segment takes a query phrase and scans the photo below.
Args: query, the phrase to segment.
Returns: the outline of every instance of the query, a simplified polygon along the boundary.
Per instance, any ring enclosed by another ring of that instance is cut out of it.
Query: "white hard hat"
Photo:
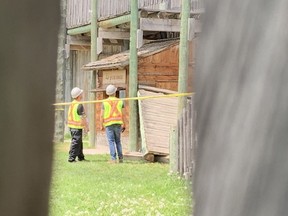
[[[107,95],[111,95],[115,93],[117,90],[117,88],[113,85],[111,84],[107,86],[106,89],[106,93]]]
[[[71,90],[71,94],[72,98],[76,99],[74,98],[76,98],[83,93],[83,90],[77,87],[75,87]]]

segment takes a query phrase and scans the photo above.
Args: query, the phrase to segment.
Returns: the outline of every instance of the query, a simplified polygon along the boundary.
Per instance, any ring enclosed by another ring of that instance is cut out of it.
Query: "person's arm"
[[[89,126],[87,116],[85,112],[84,108],[82,104],[81,103],[78,107],[77,112],[79,116],[80,114],[81,118],[81,123],[84,127],[84,132],[87,133],[89,132]]]
[[[103,130],[104,128],[103,123],[104,109],[104,105],[102,104],[100,115],[100,130]]]
[[[81,116],[82,124],[84,127],[84,132],[87,133],[89,132],[89,125],[87,117],[85,113]]]
[[[125,128],[126,123],[125,125],[126,119],[126,110],[124,105],[124,101],[123,103],[122,110],[122,122],[123,120],[122,128],[122,132],[124,132]]]

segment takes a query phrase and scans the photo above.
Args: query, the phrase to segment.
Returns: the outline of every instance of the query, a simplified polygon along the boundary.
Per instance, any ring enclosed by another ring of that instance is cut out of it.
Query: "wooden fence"
[[[69,29],[81,26],[91,24],[91,17],[92,13],[91,8],[91,0],[67,0],[67,14],[66,21],[68,30]],[[130,0],[98,0],[98,21],[103,20],[122,15],[130,13]],[[167,10],[175,10],[180,12],[181,4],[181,0],[138,0],[138,5],[139,9],[146,9]],[[191,11],[197,11],[203,9],[203,0],[191,0]]]
[[[192,177],[194,172],[195,166],[196,141],[195,124],[195,119],[194,100],[194,96],[192,96],[189,100],[188,98],[187,104],[183,111],[182,115],[178,120],[178,124],[176,132],[176,134],[178,142],[178,153],[177,170],[180,174],[182,176],[186,178],[187,179],[192,181]]]

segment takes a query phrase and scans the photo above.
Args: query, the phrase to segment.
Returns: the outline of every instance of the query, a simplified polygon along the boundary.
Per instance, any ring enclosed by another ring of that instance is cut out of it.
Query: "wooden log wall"
[[[66,21],[68,29],[75,28],[80,26],[87,25],[91,23],[91,0],[67,0],[67,16]],[[130,0],[98,0],[98,21],[103,20],[122,15],[130,13]],[[171,10],[175,9],[180,11],[181,5],[181,0],[139,0],[139,8],[142,9]],[[203,0],[191,0],[191,7],[192,11],[203,7]]]
[[[145,85],[174,91],[178,91],[178,77],[179,55],[179,46],[174,46],[164,51],[153,55],[152,55],[139,60],[138,67],[138,85]],[[194,47],[194,43],[192,42],[188,45],[190,46],[189,53],[189,66],[188,81],[187,79],[188,85],[188,92],[192,92],[194,88],[192,80],[193,80],[194,64],[195,61],[193,53]]]
[[[178,55],[179,51],[178,50],[178,46],[175,46],[162,52],[147,57],[139,60],[138,72],[138,83],[141,85],[147,85],[149,86],[163,88],[171,90],[177,91],[178,73],[178,65],[179,59]]]

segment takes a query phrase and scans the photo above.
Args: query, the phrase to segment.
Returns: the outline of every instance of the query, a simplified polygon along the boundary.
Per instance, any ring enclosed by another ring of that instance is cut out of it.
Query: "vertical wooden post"
[[[188,28],[190,13],[190,0],[182,0],[181,24],[180,36],[179,55],[179,65],[178,86],[178,91],[179,93],[183,93],[187,91],[188,68],[188,56],[189,58],[188,51],[188,46],[189,48],[188,39],[188,32],[189,26]],[[186,103],[186,97],[179,97],[178,110],[178,117],[180,117],[182,111]]]
[[[180,34],[179,57],[179,62],[178,85],[178,91],[179,93],[183,93],[187,91],[188,68],[188,26],[190,14],[190,0],[182,0],[181,25]],[[182,133],[182,125],[178,125],[178,128],[180,136],[177,136],[177,140],[172,144],[176,145],[172,148],[175,149],[179,149],[178,155],[172,152],[170,152],[171,157],[177,157],[175,158],[171,158],[172,161],[178,161],[178,167],[180,174],[182,171],[181,165],[182,155],[182,146],[180,146]],[[181,118],[183,109],[185,107],[186,101],[186,97],[179,97],[178,102],[178,124],[179,124]]]
[[[177,131],[179,131],[175,128],[177,127],[173,127],[170,132],[169,150],[170,154],[169,164],[170,166],[170,171],[176,173],[178,169],[178,161],[177,159],[178,149],[175,149],[178,145],[174,143],[177,141]]]
[[[137,77],[138,73],[138,68],[137,45],[137,40],[138,18],[138,0],[131,0],[131,14],[130,37],[130,53],[129,76],[129,97],[136,97],[137,95],[137,91],[138,81]],[[129,150],[132,151],[136,151],[137,149],[138,130],[137,121],[137,101],[133,100],[130,100],[129,103]]]
[[[98,59],[97,50],[97,40],[98,34],[97,19],[98,15],[97,10],[98,10],[97,5],[97,0],[92,0],[92,4],[91,7],[92,11],[91,28],[91,62],[95,61]],[[95,104],[90,104],[89,107],[89,123],[90,133],[89,140],[90,146],[95,146],[96,140],[96,136],[95,117],[96,113],[95,112]],[[95,71],[91,71],[90,84],[91,89],[96,88],[96,73],[98,73],[94,70]],[[89,100],[95,100],[95,93],[90,92],[89,95]]]
[[[192,169],[191,167],[192,176],[192,178],[195,172],[196,160],[196,152],[197,142],[196,135],[195,118],[195,99],[193,95],[191,98],[190,111],[191,109],[191,132],[192,130],[191,137],[191,150],[192,154],[191,159],[191,163]]]
[[[57,69],[56,90],[56,103],[63,102],[64,102],[65,94],[65,83],[64,78],[66,62],[65,54],[66,30],[66,0],[61,0],[60,3],[61,20],[59,28],[58,39],[58,46],[57,65]],[[55,121],[54,138],[54,142],[62,142],[64,141],[65,119],[64,115],[65,113],[64,107],[60,107],[62,108],[55,109]]]

